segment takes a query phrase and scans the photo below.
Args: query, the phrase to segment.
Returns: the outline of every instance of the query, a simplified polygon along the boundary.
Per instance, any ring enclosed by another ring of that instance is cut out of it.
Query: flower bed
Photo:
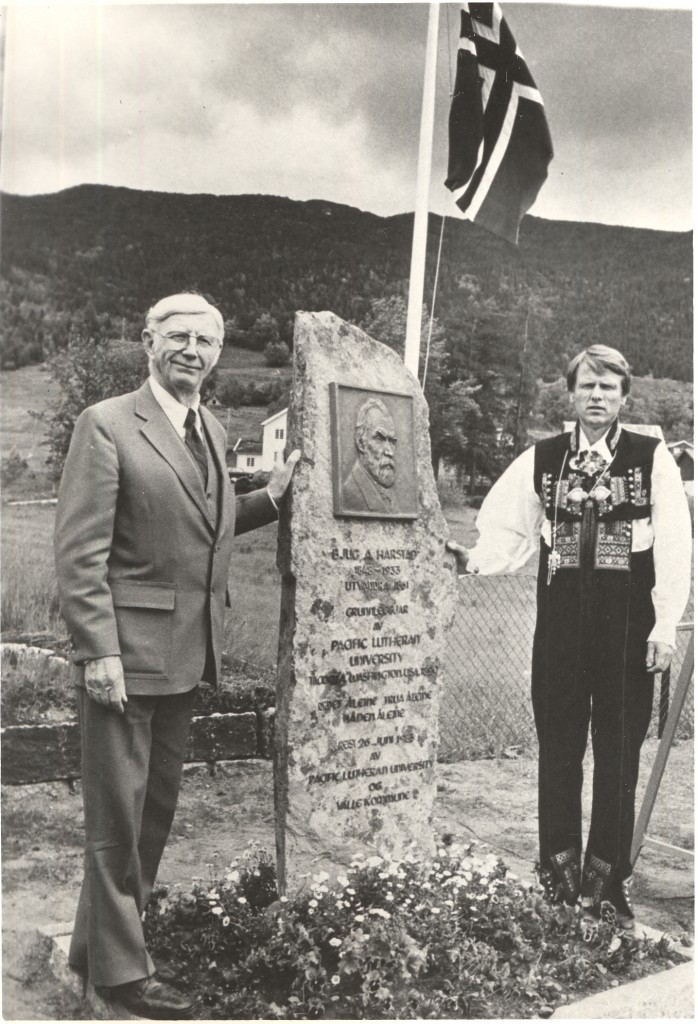
[[[441,847],[434,861],[424,866],[409,860],[399,864],[376,857],[357,862],[332,886],[326,873],[316,875],[305,890],[287,898],[277,896],[274,866],[268,856],[255,850],[217,879],[196,882],[190,890],[157,891],[146,912],[147,939],[156,959],[175,969],[183,987],[201,996],[202,1015],[210,1019],[517,1018],[550,1016],[555,1006],[681,962],[669,943],[631,937],[604,923],[591,931],[583,926],[575,909],[549,906],[538,890],[522,885],[494,855],[478,856],[473,850]]]

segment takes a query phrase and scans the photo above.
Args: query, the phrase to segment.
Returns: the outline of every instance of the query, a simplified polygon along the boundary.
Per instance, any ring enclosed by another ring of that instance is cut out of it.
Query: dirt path
[[[5,1020],[53,1020],[84,1019],[80,1006],[56,992],[41,963],[35,930],[42,924],[72,919],[81,878],[82,814],[79,791],[71,792],[66,783],[3,789],[3,1016]],[[160,881],[188,886],[194,877],[212,878],[252,841],[271,851],[274,845],[271,764],[259,761],[224,764],[212,778],[204,767],[188,770],[172,835],[161,867]],[[536,764],[531,759],[481,761],[439,766],[439,789],[434,821],[435,833],[483,842],[495,851],[520,877],[529,878],[536,853]],[[693,867],[687,861],[648,850],[642,853],[636,873],[636,910],[641,921],[676,935],[693,931]],[[679,845],[693,847],[693,743],[681,742],[672,751],[652,823],[652,834]],[[647,780],[657,743],[649,740],[644,751],[641,785]]]

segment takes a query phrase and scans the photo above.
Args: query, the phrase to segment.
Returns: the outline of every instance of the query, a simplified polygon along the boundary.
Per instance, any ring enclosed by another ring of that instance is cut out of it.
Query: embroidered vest
[[[614,458],[607,471],[590,475],[584,473],[577,460],[579,429],[578,423],[573,431],[540,442],[535,445],[534,487],[543,505],[546,518],[550,521],[558,568],[580,568],[580,547],[584,506],[590,494],[594,499],[598,524],[593,554],[593,569],[629,570],[632,539],[632,521],[649,517],[650,511],[652,464],[659,439],[624,430],[616,423],[605,440]]]

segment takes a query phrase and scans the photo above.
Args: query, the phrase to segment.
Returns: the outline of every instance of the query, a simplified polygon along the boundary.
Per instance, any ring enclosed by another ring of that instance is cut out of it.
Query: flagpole
[[[439,2],[431,2],[429,6],[429,14],[420,133],[415,211],[407,318],[404,364],[417,377],[418,371],[428,223],[428,212],[436,83],[436,63],[438,38]]]

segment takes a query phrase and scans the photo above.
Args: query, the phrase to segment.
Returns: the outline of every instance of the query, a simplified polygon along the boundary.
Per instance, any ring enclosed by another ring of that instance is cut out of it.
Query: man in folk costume
[[[575,905],[580,896],[585,914],[598,919],[603,903],[612,904],[619,925],[632,930],[633,916],[628,894],[631,872],[630,857],[640,750],[651,719],[654,676],[671,665],[676,629],[690,592],[691,523],[679,471],[665,444],[659,439],[623,429],[617,419],[630,388],[629,365],[619,351],[595,344],[570,361],[566,384],[578,419],[573,430],[539,442],[516,459],[491,489],[478,516],[479,541],[470,551],[451,541],[448,546],[457,556],[460,572],[491,574],[516,571],[540,545],[536,622],[532,664],[532,700],[539,745],[539,816],[540,880],[549,897]],[[592,810],[585,854],[582,862],[582,768],[590,721],[594,759]]]

